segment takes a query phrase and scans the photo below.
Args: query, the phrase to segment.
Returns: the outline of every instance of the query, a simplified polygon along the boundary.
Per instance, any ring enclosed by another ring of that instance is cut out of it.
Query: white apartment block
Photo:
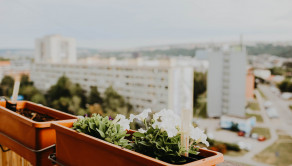
[[[35,44],[35,62],[41,62],[46,61],[44,62],[59,63],[75,63],[76,61],[76,42],[74,38],[64,37],[63,37],[59,35],[50,35],[42,38],[36,39]]]
[[[70,79],[74,83],[79,83],[88,93],[91,86],[97,86],[99,91],[103,93],[105,89],[111,86],[128,101],[134,106],[135,110],[140,111],[146,108],[150,108],[156,111],[166,108],[172,109],[178,112],[182,109],[190,109],[192,112],[193,78],[193,69],[190,67],[161,67],[130,65],[105,65],[85,64],[40,63],[36,63],[33,68],[31,74],[31,78],[37,88],[41,90],[47,90],[56,83],[59,78],[64,75]]]
[[[237,47],[232,47],[230,48],[225,48],[220,50],[207,52],[209,59],[209,67],[207,79],[207,113],[209,117],[219,117],[222,115],[228,115],[241,117],[245,117],[245,98],[246,76],[246,65],[247,61],[246,52],[245,48]]]
[[[33,66],[31,74],[31,79],[36,87],[41,90],[45,91],[55,84],[60,77],[64,75],[70,79],[74,83],[80,84],[82,88],[89,92],[91,86],[97,86],[99,91],[102,93],[110,86],[111,86],[128,101],[134,106],[135,111],[141,111],[146,108],[150,108],[154,111],[158,111],[164,108],[168,108],[180,113],[181,110],[185,109],[189,110],[191,117],[193,112],[193,67],[186,65],[177,64],[174,59],[164,60],[147,60],[140,58],[121,60],[114,58],[99,59],[94,57],[81,60],[75,63],[64,62],[46,61],[46,59],[38,60]],[[42,52],[42,49],[47,47],[43,47],[41,48],[37,48],[36,58],[40,57],[38,52]],[[42,47],[38,44],[37,47]]]

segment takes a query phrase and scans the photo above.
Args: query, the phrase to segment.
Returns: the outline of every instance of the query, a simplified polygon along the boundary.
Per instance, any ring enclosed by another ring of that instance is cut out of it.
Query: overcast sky
[[[292,34],[292,0],[222,0],[218,1],[214,0],[0,0],[0,48],[34,48],[34,40],[45,35],[52,34],[59,34],[76,38],[78,47],[110,49],[130,48],[141,46],[172,44],[213,41],[237,41],[242,33],[245,40],[266,40],[270,41],[277,40],[291,40]]]

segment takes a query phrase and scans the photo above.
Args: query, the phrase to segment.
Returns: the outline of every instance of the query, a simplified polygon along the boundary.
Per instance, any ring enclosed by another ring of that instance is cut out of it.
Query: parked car
[[[239,149],[241,149],[249,151],[251,150],[251,144],[244,142],[241,141],[236,144],[241,148]]]
[[[288,92],[284,92],[284,94],[283,92],[281,96],[282,98],[283,99],[287,100],[292,98],[292,93]]]
[[[268,101],[264,102],[264,107],[267,108],[271,107],[272,106],[272,102],[271,101]]]
[[[268,113],[269,118],[278,118],[278,112],[276,108],[272,107],[271,107],[267,109],[266,108],[267,115]]]
[[[238,134],[238,136],[245,136],[245,132],[244,131],[240,131],[236,134]]]
[[[258,141],[265,141],[266,139],[266,137],[264,136],[258,136]]]
[[[251,138],[256,139],[258,139],[258,134],[256,133],[252,133],[251,136]]]

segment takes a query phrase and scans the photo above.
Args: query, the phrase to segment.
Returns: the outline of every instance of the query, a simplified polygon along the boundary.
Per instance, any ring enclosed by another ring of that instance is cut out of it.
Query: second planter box
[[[56,161],[62,165],[79,166],[95,165],[116,166],[116,165],[123,166],[176,166],[173,164],[167,163],[131,150],[126,149],[121,147],[102,140],[83,133],[79,133],[72,129],[73,122],[69,127],[67,127],[54,123],[53,122],[52,126],[56,131]],[[199,160],[191,162],[183,165],[188,166],[209,166],[217,164],[223,162],[223,155],[217,152],[203,149],[200,149]]]

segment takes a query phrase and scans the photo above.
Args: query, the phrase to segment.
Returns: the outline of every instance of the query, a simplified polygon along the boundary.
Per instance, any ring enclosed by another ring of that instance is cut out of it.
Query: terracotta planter
[[[6,101],[0,101],[0,144],[3,144],[23,157],[34,165],[52,165],[50,161],[47,158],[48,154],[55,150],[51,147],[56,141],[56,136],[54,129],[51,129],[51,123],[54,121],[42,122],[37,122],[30,119],[6,108]],[[46,114],[54,118],[58,119],[56,123],[69,127],[75,120],[76,122],[77,117],[63,112],[30,102],[26,101],[17,102],[17,109],[21,109],[25,108],[40,113]]]
[[[64,165],[77,166],[97,165],[116,166],[143,166],[141,165],[150,166],[158,166],[173,165],[133,151],[126,149],[120,147],[102,140],[96,138],[82,133],[79,133],[70,128],[73,124],[72,122],[70,126],[62,126],[56,123],[53,123],[52,126],[56,131],[56,160]],[[204,149],[200,149],[200,155],[206,158],[200,160],[185,164],[185,166],[205,166],[214,165],[223,162],[223,155],[220,153]]]

